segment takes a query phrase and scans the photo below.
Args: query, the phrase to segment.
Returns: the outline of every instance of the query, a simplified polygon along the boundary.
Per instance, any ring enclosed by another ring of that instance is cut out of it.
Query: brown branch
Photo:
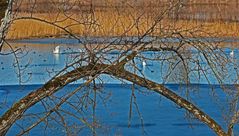
[[[3,17],[4,19],[6,8],[7,10],[8,3],[7,5],[7,0],[0,0],[0,21]]]
[[[4,42],[4,40],[6,36],[8,29],[9,28],[12,21],[12,10],[13,0],[8,0],[8,4],[7,9],[4,9],[4,7],[0,7],[1,8],[1,12],[3,12],[2,10],[6,11],[5,12],[5,16],[2,20],[0,16],[1,21],[0,19],[1,24],[0,29],[0,52],[2,51],[2,47]]]
[[[107,74],[127,80],[140,86],[145,87],[148,89],[155,91],[155,92],[160,94],[172,101],[179,106],[185,109],[195,116],[198,119],[212,129],[217,135],[222,136],[227,136],[227,135],[226,131],[225,133],[221,126],[208,115],[202,111],[193,104],[185,99],[177,95],[177,94],[163,86],[155,82],[148,80],[137,75],[127,71],[123,69],[116,69],[115,67],[111,67],[107,73]]]
[[[118,67],[118,65],[113,65],[97,64],[95,65],[83,66],[65,74],[52,79],[48,82],[42,87],[24,97],[18,102],[11,107],[0,119],[0,135],[5,135],[8,130],[12,125],[17,120],[21,118],[25,111],[41,100],[51,95],[59,90],[63,87],[72,82],[82,78],[86,76],[97,74],[101,74],[102,73],[107,74],[130,81],[140,86],[145,87],[158,93],[162,95],[172,101],[176,104],[185,109],[195,116],[198,119],[212,129],[217,135],[222,136],[227,136],[227,133],[223,130],[221,126],[208,115],[202,111],[190,102],[183,98],[177,95],[177,94],[163,86],[155,82],[146,79],[123,69]]]
[[[25,134],[31,130],[35,127],[37,126],[47,118],[54,112],[55,112],[61,108],[59,107],[63,104],[74,95],[85,86],[90,84],[97,76],[95,76],[95,77],[88,80],[84,83],[69,94],[65,97],[55,106],[47,112],[45,116],[41,118],[33,124],[30,126],[25,130],[21,132],[19,132],[21,133],[17,135],[19,136],[23,135]],[[91,127],[88,123],[83,120],[80,120],[89,127],[91,128]]]
[[[49,81],[43,86],[35,91],[30,93],[13,105],[8,111],[4,113],[0,119],[0,134],[1,136],[6,134],[9,129],[16,121],[22,117],[25,111],[34,105],[41,100],[53,94],[68,84],[82,78],[93,74],[95,75],[103,71],[105,67],[104,67],[100,65],[94,66],[94,69],[92,69],[92,65],[88,65],[90,66],[83,66],[79,68],[77,68],[65,74],[54,78]]]

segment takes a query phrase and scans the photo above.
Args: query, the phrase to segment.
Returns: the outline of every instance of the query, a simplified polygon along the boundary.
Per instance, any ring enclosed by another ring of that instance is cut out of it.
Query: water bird
[[[233,50],[230,52],[230,56],[233,57],[234,55],[234,50]]]
[[[144,66],[148,65],[147,64],[146,61],[143,61],[142,64]]]
[[[54,55],[55,54],[59,54],[60,52],[60,46],[56,46],[53,50]]]

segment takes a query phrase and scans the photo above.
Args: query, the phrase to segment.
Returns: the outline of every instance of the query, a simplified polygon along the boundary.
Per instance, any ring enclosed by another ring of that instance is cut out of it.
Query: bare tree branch
[[[0,30],[0,52],[2,51],[2,47],[4,42],[4,40],[3,40],[6,36],[8,28],[9,28],[12,21],[12,10],[13,2],[15,1],[11,0],[8,0],[8,6],[3,6],[7,4],[7,0],[1,0],[0,2],[2,3],[0,3],[1,9],[1,16],[4,11],[5,13],[5,15],[3,19],[1,18],[3,17],[0,17],[1,21],[0,19],[1,23]],[[3,5],[1,5],[2,4],[3,2]]]

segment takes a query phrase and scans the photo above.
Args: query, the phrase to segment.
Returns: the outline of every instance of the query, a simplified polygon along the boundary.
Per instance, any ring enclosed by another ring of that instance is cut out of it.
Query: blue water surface
[[[132,84],[129,82],[123,82],[106,75],[101,75],[99,78],[104,80],[104,85],[97,94],[96,119],[98,122],[97,135],[119,135],[130,136],[134,135],[165,136],[175,136],[179,135],[188,136],[208,136],[215,135],[206,125],[194,119],[188,118],[184,110],[162,96],[144,88],[136,86],[134,102],[138,105],[133,104],[131,123],[129,128],[129,118],[130,102],[132,91]],[[42,40],[34,40],[30,42],[24,40],[14,44],[14,48],[22,48],[21,52],[18,52],[17,58],[13,55],[0,55],[0,113],[1,115],[18,100],[30,92],[38,88],[50,79],[63,68],[75,60],[77,56],[81,54],[78,49],[82,47],[85,39],[80,41],[76,40],[57,39],[55,40],[44,39]],[[226,129],[226,123],[224,119],[225,115],[222,111],[228,108],[228,98],[213,75],[209,74],[208,79],[191,75],[191,81],[192,85],[186,86],[183,82],[172,80],[166,81],[166,86],[178,94],[193,101],[200,108],[208,114]],[[138,74],[158,83],[165,83],[163,74],[167,71],[169,66],[163,65],[158,61],[146,60],[147,66],[142,66],[142,58],[139,57],[135,59],[136,66],[139,68],[137,72]],[[66,135],[66,131],[63,126],[58,124],[51,119],[51,124],[46,125],[42,123],[31,131],[28,135],[38,136],[47,135],[58,136],[62,136]],[[75,130],[76,135],[92,135],[91,129],[81,122],[72,117],[67,116],[66,121],[70,128]],[[7,135],[13,136],[21,131],[21,126],[27,127],[33,122],[37,120],[36,116],[31,117],[26,116],[23,120],[19,120],[10,130]],[[76,112],[71,106],[64,104],[61,108],[77,115],[83,119],[87,118],[88,122],[92,122],[92,104],[85,108],[85,112],[81,113]],[[238,78],[233,64],[227,67],[231,73],[226,78],[225,83],[229,89],[233,89],[234,85]],[[79,86],[84,80],[82,79],[61,89],[55,96],[62,98]],[[41,102],[26,111],[26,115],[34,113],[40,117],[43,117],[44,107]],[[87,89],[85,87],[69,100],[79,107],[79,99]],[[148,51],[141,54],[142,56],[150,58],[161,54],[161,52],[155,53]],[[120,52],[112,51],[111,53],[105,54],[106,58],[113,59],[120,55]],[[55,54],[52,52],[55,47],[60,45],[63,53]],[[233,48],[235,55],[233,59],[238,65],[239,51]],[[225,48],[224,51],[227,57],[233,49]],[[172,42],[179,42],[174,39],[160,39],[163,40],[168,40]],[[132,66],[127,65],[127,70],[132,71]],[[201,65],[207,67],[206,63],[203,60]],[[238,126],[236,126],[235,131],[238,135]],[[101,95],[106,99],[106,101],[101,100]],[[193,57],[197,52],[191,51]],[[50,105],[56,104],[49,100]],[[140,116],[137,111],[137,106],[140,112]],[[136,37],[130,37],[134,41]],[[58,116],[54,112],[53,117]],[[115,41],[113,37],[110,42]],[[182,72],[180,69],[175,72]],[[104,39],[100,38],[104,44]],[[210,85],[207,83],[210,79]],[[101,83],[99,79],[97,83]],[[142,119],[144,125],[142,126]],[[82,129],[80,126],[84,126]]]
[[[206,125],[194,119],[187,118],[185,114],[185,110],[180,108],[165,98],[155,93],[142,93],[138,91],[135,94],[138,107],[142,116],[144,126],[143,128],[135,107],[133,109],[131,124],[131,127],[128,127],[130,101],[132,85],[109,84],[105,84],[103,88],[104,92],[111,93],[111,96],[106,105],[99,99],[96,110],[96,117],[101,126],[97,131],[97,135],[123,135],[127,136],[136,135],[143,135],[143,134],[155,136],[161,135],[168,136],[182,135],[187,136],[196,135],[194,136],[211,135],[215,135]],[[212,95],[210,88],[218,91],[222,91],[219,86],[199,85],[192,85],[190,90],[197,90],[197,93],[192,93],[191,97],[200,108],[220,123],[222,124],[226,123],[222,119],[220,104],[226,103],[225,97],[221,92],[217,98],[221,102],[216,102]],[[40,85],[29,85],[23,86],[11,85],[9,86],[0,86],[1,94],[1,102],[7,99],[7,105],[9,106],[22,97],[31,91],[42,86]],[[62,126],[56,125],[54,127],[50,127],[45,130],[42,122],[38,127],[34,128],[29,135],[40,136],[44,134],[55,136],[62,136],[66,134]],[[39,113],[43,110],[43,106],[40,103],[35,106],[26,112],[29,113]],[[165,85],[176,92],[181,92],[183,88],[187,87],[183,85],[171,84],[172,85]],[[68,91],[78,87],[80,85],[68,85],[56,95],[64,95]],[[14,135],[21,130],[17,125],[14,125],[8,134],[10,136]],[[86,127],[85,129],[81,130],[78,135],[90,135],[93,133]],[[81,124],[76,119],[70,117],[65,120],[70,124]],[[22,124],[26,125],[29,120],[25,119],[18,122],[18,124]],[[61,106],[69,111],[73,110],[66,106]],[[147,89],[139,87],[135,88],[142,91]],[[6,109],[1,109],[0,111],[1,115]],[[73,97],[72,101],[77,98]]]

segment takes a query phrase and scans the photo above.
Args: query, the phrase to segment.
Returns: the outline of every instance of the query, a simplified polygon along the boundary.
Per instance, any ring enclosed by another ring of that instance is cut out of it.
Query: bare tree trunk
[[[4,41],[5,36],[6,38],[7,31],[10,26],[12,19],[11,20],[12,16],[12,10],[13,0],[8,0],[8,3],[7,0],[0,0],[0,19],[1,23],[0,30],[0,52],[1,52]]]
[[[179,106],[190,112],[192,114],[199,120],[204,123],[214,131],[217,135],[222,136],[227,136],[227,135],[219,124],[216,122],[208,115],[202,111],[193,104],[185,99],[181,97],[172,91],[161,85],[155,82],[148,80],[137,75],[127,71],[123,69],[119,70],[112,68],[109,72],[108,74],[113,75],[116,77],[118,77],[132,82],[133,83],[143,87],[147,88],[156,92],[162,95]]]
[[[54,78],[49,81],[42,87],[33,92],[29,93],[29,94],[17,102],[4,114],[2,116],[0,119],[0,135],[2,136],[6,134],[9,129],[16,121],[17,120],[21,118],[25,111],[34,105],[41,100],[53,94],[63,87],[70,83],[87,76],[89,76],[92,74],[96,74],[99,72],[103,71],[105,67],[101,67],[99,64],[99,67],[92,68],[92,64],[88,66],[84,66],[76,69],[72,71],[58,77]]]
[[[4,19],[5,14],[8,4],[7,5],[7,0],[0,0],[0,21],[3,17]]]
[[[5,135],[14,122],[21,118],[25,111],[41,100],[51,95],[56,92],[63,87],[72,82],[82,78],[93,74],[94,75],[103,73],[115,76],[115,77],[124,79],[132,82],[140,86],[145,87],[158,93],[162,95],[172,101],[179,106],[185,109],[195,116],[198,119],[212,129],[217,135],[222,136],[227,136],[227,133],[225,133],[221,126],[216,122],[208,115],[202,111],[193,104],[185,99],[179,96],[174,92],[159,84],[141,77],[135,74],[131,73],[127,71],[122,68],[118,69],[120,68],[116,65],[112,65],[98,64],[94,66],[91,65],[78,68],[61,76],[52,79],[48,82],[42,87],[31,93],[26,96],[13,105],[0,119],[0,135]]]
[[[238,119],[239,112],[235,117],[231,123],[231,125],[226,133],[221,126],[208,115],[198,108],[193,104],[189,101],[181,97],[172,91],[168,89],[164,86],[139,76],[124,69],[125,64],[134,59],[138,55],[138,51],[134,51],[129,55],[123,54],[125,57],[117,64],[105,65],[107,64],[94,64],[96,58],[94,52],[89,55],[92,60],[89,65],[76,68],[73,70],[64,74],[57,76],[48,81],[45,85],[38,89],[30,93],[21,99],[17,102],[6,112],[0,117],[0,135],[6,135],[8,131],[15,122],[22,117],[26,110],[33,106],[40,101],[47,97],[52,95],[65,86],[70,83],[80,79],[88,76],[102,74],[106,74],[114,76],[114,77],[124,79],[129,81],[140,86],[147,88],[158,93],[186,110],[196,117],[199,120],[204,123],[214,131],[217,135],[222,136],[232,135],[233,131],[233,126]],[[8,4],[5,0],[0,0],[0,17],[1,21],[0,32],[0,52],[1,52],[5,37],[12,20],[12,10],[13,0],[8,0]],[[70,34],[73,38],[79,39],[75,34],[70,32],[69,30],[54,23],[49,22],[45,20],[32,17],[23,17],[20,19],[31,19],[50,24],[56,27],[61,29]],[[157,25],[162,19],[166,11],[158,17],[156,21],[140,39],[140,40],[133,45],[138,45],[143,38],[149,35],[156,29]],[[143,50],[144,46],[139,46],[139,50]],[[173,51],[180,55],[176,50],[170,49]],[[173,4],[168,10],[173,9]]]

